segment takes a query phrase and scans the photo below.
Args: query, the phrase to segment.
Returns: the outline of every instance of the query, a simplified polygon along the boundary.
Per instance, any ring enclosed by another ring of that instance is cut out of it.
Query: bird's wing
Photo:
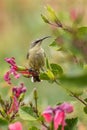
[[[29,57],[29,51],[26,56],[26,59],[30,58]]]

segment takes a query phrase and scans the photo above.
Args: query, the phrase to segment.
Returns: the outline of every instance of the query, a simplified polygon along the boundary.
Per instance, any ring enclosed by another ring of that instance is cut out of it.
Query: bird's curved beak
[[[46,39],[52,37],[50,36],[46,36],[42,38],[35,41],[35,43],[41,42]]]
[[[42,38],[37,40],[32,43],[30,48],[31,48],[38,44],[39,42],[41,44],[42,41],[46,39],[52,37],[50,36],[46,36]]]

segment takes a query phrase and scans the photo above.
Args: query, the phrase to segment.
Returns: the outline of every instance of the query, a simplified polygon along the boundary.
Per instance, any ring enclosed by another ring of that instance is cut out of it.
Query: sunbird
[[[29,71],[36,72],[37,74],[38,75],[32,78],[34,78],[34,82],[37,81],[39,81],[39,76],[38,78],[41,69],[42,71],[45,64],[45,55],[46,57],[44,50],[41,45],[42,41],[50,37],[51,36],[47,36],[40,39],[36,40],[35,41],[31,43],[29,50],[27,54],[27,58],[28,62]]]

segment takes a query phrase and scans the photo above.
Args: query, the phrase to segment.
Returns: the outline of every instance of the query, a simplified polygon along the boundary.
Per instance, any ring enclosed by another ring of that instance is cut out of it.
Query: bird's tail
[[[40,82],[41,81],[39,77],[39,75],[35,76],[33,76],[33,82]]]

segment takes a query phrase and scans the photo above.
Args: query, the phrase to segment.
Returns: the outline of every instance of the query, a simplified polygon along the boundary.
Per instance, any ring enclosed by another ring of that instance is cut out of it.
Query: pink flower
[[[22,124],[20,122],[16,122],[12,124],[10,124],[8,128],[10,129],[8,130],[22,130]]]
[[[8,70],[4,76],[4,80],[8,82],[8,84],[11,84],[11,80],[10,76],[11,74],[14,75],[14,76],[16,79],[20,77],[20,74],[17,72],[18,68],[15,61],[15,58],[11,57],[13,58],[5,58],[5,61],[11,65],[9,71]]]
[[[12,91],[13,93],[16,97],[16,98],[20,98],[19,97],[21,94],[26,92],[26,88],[22,82],[19,87],[13,87]]]
[[[42,114],[46,121],[46,122],[50,123],[52,120],[53,109],[50,107],[48,107]]]
[[[21,94],[26,92],[26,88],[22,82],[19,86],[13,87],[12,92],[12,99],[10,107],[8,111],[7,110],[7,114],[16,113],[18,112],[20,104],[20,102],[19,98]]]
[[[72,9],[70,12],[70,16],[73,21],[77,19],[78,16],[76,10]]]
[[[62,124],[62,130],[64,130],[64,127],[66,123],[65,122],[65,113],[63,111],[59,110],[57,111],[56,112],[54,118],[54,126],[55,130],[57,130],[60,124],[61,126]]]
[[[9,64],[13,66],[16,65],[15,58],[13,57],[11,58],[5,58],[5,61],[9,63]]]
[[[12,98],[12,102],[11,106],[7,112],[7,114],[15,113],[18,112],[19,107],[19,103],[16,97],[14,95]]]
[[[80,18],[82,17],[82,12],[83,12],[80,8],[79,10],[77,9],[72,9],[70,12],[70,16],[73,21],[75,21]]]
[[[56,107],[55,110],[61,109],[62,110],[66,113],[70,113],[73,112],[73,106],[71,104],[67,103],[64,102],[64,103]]]
[[[8,84],[11,84],[10,72],[9,71],[5,73],[7,74],[4,75],[4,80],[8,82]]]
[[[65,119],[66,115],[66,113],[70,113],[73,112],[73,106],[68,103],[62,103],[64,104],[59,105],[54,108],[48,107],[42,114],[42,115],[44,118],[46,122],[51,123],[53,120],[54,124],[54,129],[57,130],[59,127],[59,125],[62,125],[62,130],[64,130],[64,126],[66,125]]]
[[[36,70],[26,68],[26,67],[21,66],[17,66],[15,60],[15,58],[13,57],[11,58],[5,58],[5,61],[10,64],[10,68],[9,71],[6,72],[4,76],[4,80],[9,84],[11,84],[11,80],[10,75],[13,75],[15,79],[17,79],[22,75],[25,77],[29,78],[33,77],[34,81],[38,81],[39,82],[40,81],[38,72],[34,71]]]

